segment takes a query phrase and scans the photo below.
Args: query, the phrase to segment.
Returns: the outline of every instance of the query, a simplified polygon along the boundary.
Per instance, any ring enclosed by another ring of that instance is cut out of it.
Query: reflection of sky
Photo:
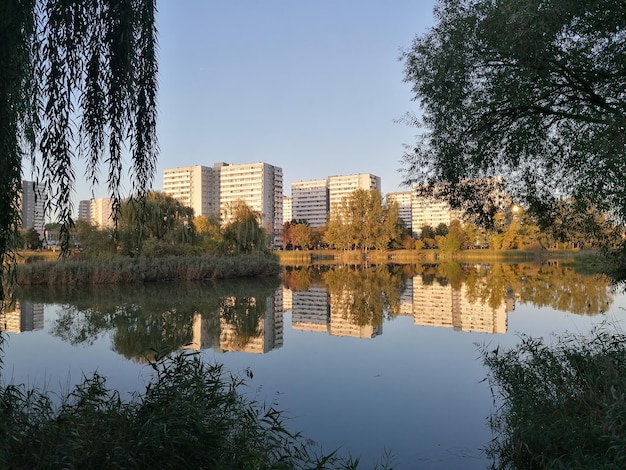
[[[477,344],[513,346],[519,333],[548,337],[552,332],[567,331],[584,333],[605,319],[623,324],[626,319],[626,295],[617,295],[607,315],[576,315],[520,303],[508,315],[508,330],[506,334],[497,335],[415,325],[411,316],[404,316],[385,322],[382,335],[369,340],[292,330],[290,312],[284,314],[283,347],[261,355],[232,352],[218,355],[208,348],[203,353],[208,360],[222,362],[235,373],[243,376],[245,369],[250,368],[254,375],[245,392],[265,402],[276,401],[279,409],[287,410],[292,418],[287,425],[318,441],[327,452],[341,446],[341,453],[359,455],[367,462],[383,455],[386,449],[395,455],[394,468],[465,469],[483,469],[486,465],[478,451],[491,437],[485,421],[492,409],[492,400],[487,383],[480,383],[486,374],[479,357]],[[48,334],[59,306],[46,304],[44,330],[9,335],[4,354],[4,382],[13,377],[15,381],[47,386],[50,390],[68,390],[70,384],[80,381],[83,372],[89,374],[96,369],[108,378],[109,386],[124,391],[138,389],[151,372],[150,368],[128,361],[111,350],[111,338],[107,335],[100,336],[92,346],[73,346]]]

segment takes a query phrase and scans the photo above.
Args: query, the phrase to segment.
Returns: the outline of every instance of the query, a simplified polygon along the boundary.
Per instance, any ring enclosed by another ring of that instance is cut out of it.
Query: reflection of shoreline
[[[0,331],[6,331],[12,333],[18,333],[32,331],[42,330],[44,326],[44,304],[40,303],[35,303],[25,300],[20,302],[16,302],[12,308],[6,309],[0,314]]]

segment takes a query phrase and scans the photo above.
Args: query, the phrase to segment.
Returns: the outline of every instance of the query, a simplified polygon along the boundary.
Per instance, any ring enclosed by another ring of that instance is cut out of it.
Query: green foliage
[[[160,253],[164,255],[169,253],[165,245],[177,245],[192,244],[195,239],[195,230],[193,209],[185,206],[171,196],[159,191],[152,191],[147,193],[144,200],[128,199],[122,204],[119,222],[119,239],[122,253],[132,256],[142,253],[146,241],[151,240],[152,256],[156,256]],[[185,253],[185,248],[171,248],[176,253]]]
[[[106,379],[97,373],[86,379],[54,406],[49,394],[19,386],[5,386],[0,389],[0,399],[3,405],[0,409],[0,466],[7,468],[173,468],[190,467],[212,469],[237,469],[356,468],[357,461],[339,458],[335,453],[322,455],[312,442],[286,429],[284,415],[274,408],[250,400],[242,393],[243,381],[228,374],[221,365],[206,365],[197,354],[177,354],[170,358],[153,363],[154,375],[144,392],[135,394],[128,402],[121,399],[119,392],[107,388]]]
[[[269,249],[269,238],[265,230],[261,225],[261,215],[255,212],[243,201],[240,201],[229,209],[231,213],[231,221],[224,228],[222,233],[224,246],[224,250],[229,253],[238,254],[256,252],[267,252]]]
[[[0,3],[0,192],[3,196],[0,200],[0,284],[5,285],[7,267],[14,261],[11,251],[19,220],[18,200],[21,189],[23,159],[30,157],[37,181],[47,192],[46,211],[55,213],[61,223],[60,235],[63,247],[68,249],[75,178],[75,161],[81,158],[86,160],[86,178],[93,183],[98,182],[100,165],[105,166],[106,182],[116,210],[121,202],[119,193],[126,147],[130,149],[131,175],[135,191],[140,200],[152,182],[157,154],[156,121],[157,62],[156,55],[155,0],[103,1],[5,0]]]
[[[331,217],[324,235],[324,242],[338,249],[387,249],[390,244],[401,239],[401,225],[397,202],[393,201],[388,202],[383,201],[379,191],[359,189],[347,196],[335,207],[331,211]]]
[[[440,0],[435,9],[436,25],[416,39],[402,55],[405,66],[405,80],[413,85],[414,98],[421,105],[422,117],[408,116],[408,123],[424,130],[415,145],[405,156],[406,181],[410,183],[450,183],[446,197],[456,205],[463,201],[477,213],[488,216],[492,207],[476,188],[464,187],[468,179],[489,176],[506,176],[506,191],[525,203],[531,212],[543,216],[542,226],[549,227],[554,203],[563,197],[571,197],[585,206],[608,211],[620,221],[626,220],[626,190],[622,183],[626,168],[626,109],[625,103],[626,77],[626,5],[623,1],[537,0]]]
[[[114,234],[112,230],[104,229],[99,228],[86,221],[78,220],[75,224],[75,229],[81,249],[83,255],[87,258],[93,258],[112,257],[116,252],[116,244],[114,238]]]
[[[626,336],[605,324],[587,336],[577,335],[565,335],[555,338],[549,343],[541,338],[522,337],[520,344],[509,350],[482,348],[483,361],[489,369],[488,379],[499,405],[489,423],[497,436],[487,450],[494,459],[494,468],[505,469],[568,468],[619,469],[626,465],[626,394]]]

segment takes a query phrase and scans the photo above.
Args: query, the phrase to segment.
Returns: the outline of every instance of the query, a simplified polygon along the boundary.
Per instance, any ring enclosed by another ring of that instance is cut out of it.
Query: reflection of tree
[[[311,286],[322,282],[323,273],[331,269],[327,266],[314,266],[298,267],[285,267],[283,274],[283,282],[285,286],[293,291],[307,291]]]
[[[73,344],[92,343],[103,333],[111,333],[114,350],[127,357],[142,360],[169,353],[192,341],[192,328],[197,313],[202,315],[203,329],[209,338],[218,338],[220,329],[220,313],[224,305],[224,299],[263,299],[262,303],[272,295],[278,284],[276,279],[238,279],[229,281],[161,284],[146,284],[127,287],[117,285],[114,290],[107,286],[93,286],[80,289],[53,289],[33,288],[19,292],[19,298],[34,299],[43,303],[56,303],[64,305],[52,328],[52,334]],[[231,323],[242,330],[242,337],[250,333],[248,326],[230,312]]]
[[[244,348],[253,339],[261,335],[263,331],[263,324],[261,320],[265,317],[267,306],[266,298],[244,297],[230,297],[222,300],[220,309],[221,311],[221,316],[233,329],[234,336],[231,340],[231,346],[239,350]]]
[[[436,282],[441,285],[450,284],[454,290],[459,290],[464,284],[470,303],[484,303],[495,309],[501,305],[507,293],[514,294],[519,301],[532,304],[538,307],[550,307],[557,310],[581,314],[595,314],[606,311],[612,300],[608,288],[611,283],[609,278],[602,275],[588,276],[577,273],[570,267],[554,263],[542,264],[510,264],[498,263],[464,266],[454,261],[446,261],[438,265],[428,264],[412,266],[412,271],[417,275],[421,275],[423,285],[430,285]]]
[[[399,313],[400,298],[404,285],[401,267],[390,267],[381,265],[376,267],[359,269],[347,267],[339,267],[324,274],[324,278],[330,295],[339,301],[338,307],[341,311],[350,316],[350,321],[354,324],[360,326],[377,326],[381,324],[385,312],[392,317]]]

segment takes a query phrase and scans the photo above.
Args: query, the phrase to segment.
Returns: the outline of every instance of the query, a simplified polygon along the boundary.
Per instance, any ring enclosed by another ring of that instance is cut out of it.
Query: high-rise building
[[[291,184],[292,204],[293,207],[292,212],[293,219],[306,221],[310,226],[316,228],[326,224],[329,210],[329,193],[328,180],[324,179],[296,182]]]
[[[283,221],[283,176],[282,169],[266,163],[253,163],[251,164],[223,164],[219,168],[219,202],[221,223],[226,224],[231,221],[232,214],[230,210],[237,202],[242,201],[254,211],[260,214],[262,224],[272,236],[273,246],[280,246],[282,242],[281,236]]]
[[[283,180],[282,169],[266,163],[238,164],[231,164],[220,162],[211,167],[197,166],[168,169],[164,171],[164,192],[178,200],[186,206],[194,208],[194,215],[219,216],[222,224],[230,223],[232,215],[230,209],[233,204],[242,201],[261,216],[261,223],[272,236],[273,246],[280,245],[283,222]]]
[[[328,179],[329,203],[330,216],[332,217],[334,208],[341,204],[343,198],[349,195],[353,192],[358,189],[368,190],[373,189],[381,191],[381,178],[372,174],[355,174],[344,176],[330,176]]]
[[[399,211],[399,218],[403,223],[405,228],[412,232],[412,195],[411,191],[407,191],[403,192],[395,192],[387,194],[387,200],[397,202]]]
[[[460,212],[457,210],[452,210],[447,202],[431,198],[418,196],[414,194],[412,198],[412,231],[419,235],[423,226],[428,225],[435,228],[442,223],[449,226],[452,220],[458,220],[460,217]]]
[[[283,196],[283,224],[290,222],[293,220],[293,201],[292,197],[288,196]]]
[[[218,215],[219,211],[217,200],[214,196],[215,177],[213,168],[197,165],[195,166],[166,169],[163,176],[163,189],[164,193],[181,202],[184,206],[192,208],[195,216],[205,215],[206,216]]]
[[[41,238],[44,236],[45,222],[44,211],[46,195],[44,186],[31,181],[22,181],[22,192],[20,200],[21,214],[21,227],[24,229],[35,229]]]
[[[91,202],[90,207],[91,223],[102,229],[113,228],[114,224],[113,213],[113,199],[109,198],[96,198],[89,201]]]
[[[78,220],[86,221],[87,222],[91,222],[91,200],[81,200],[80,202],[79,200],[78,215]]]

